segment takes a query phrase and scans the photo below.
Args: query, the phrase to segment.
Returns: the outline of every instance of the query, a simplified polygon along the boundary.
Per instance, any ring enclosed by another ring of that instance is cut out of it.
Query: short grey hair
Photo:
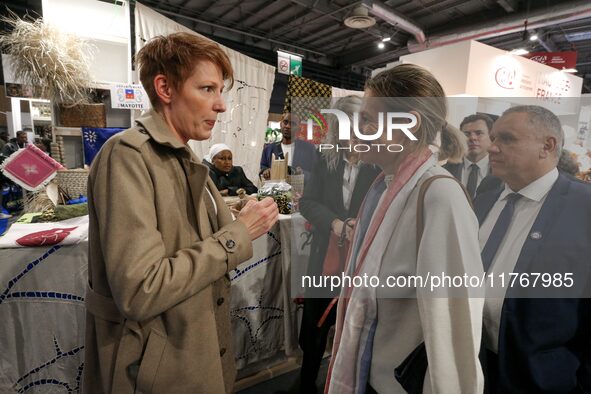
[[[338,99],[332,107],[333,108],[342,111],[347,115],[352,123],[353,121],[353,115],[355,112],[359,112],[362,102],[362,97],[351,95]],[[336,147],[339,143],[338,136],[338,131],[339,125],[336,116],[332,115],[333,116],[327,116],[327,131],[322,141],[323,144],[330,144]],[[328,170],[335,170],[339,163],[341,153],[334,149],[322,151],[322,155],[327,164]]]
[[[553,112],[543,107],[535,105],[521,105],[507,109],[503,114],[503,116],[513,113],[527,113],[530,125],[538,132],[541,130],[545,130],[557,139],[556,149],[556,155],[557,159],[560,158],[564,143],[564,133],[559,119]]]

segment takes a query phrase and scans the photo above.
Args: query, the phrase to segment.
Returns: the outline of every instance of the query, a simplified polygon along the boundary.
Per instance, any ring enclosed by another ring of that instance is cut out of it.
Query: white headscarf
[[[231,151],[230,147],[223,143],[219,143],[211,146],[209,152],[208,156],[205,158],[210,162],[212,162],[214,157],[221,152],[225,150]]]

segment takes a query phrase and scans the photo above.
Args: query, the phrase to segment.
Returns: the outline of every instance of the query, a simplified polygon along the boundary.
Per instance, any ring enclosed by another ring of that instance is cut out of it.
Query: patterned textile
[[[21,223],[14,223],[4,235],[0,239],[0,248],[28,247],[37,246],[44,246],[60,244],[62,245],[75,244],[86,239],[88,235],[88,215],[83,216],[58,222],[46,223],[25,224]]]
[[[68,247],[60,246],[6,249],[0,249],[0,309],[0,393],[19,393],[34,394],[57,393],[80,393],[83,368],[84,328],[85,311],[84,300],[87,277],[87,244],[83,243]]]
[[[84,336],[85,314],[84,300],[87,280],[88,243],[83,241],[75,245],[0,249],[0,373],[0,393],[44,394],[49,393],[79,393],[84,363]],[[294,355],[298,348],[298,308],[290,296],[290,273],[292,239],[297,239],[304,226],[304,219],[298,214],[281,216],[278,223],[266,234],[253,241],[254,256],[230,272],[232,299],[231,310],[235,357],[240,377],[247,376],[276,364],[281,357]],[[308,248],[300,252],[307,254],[301,258],[307,261]],[[37,226],[34,224],[19,224],[23,226]]]
[[[1,167],[3,174],[8,178],[25,189],[31,191],[36,191],[41,189],[50,181],[55,177],[57,170],[63,169],[63,166],[37,147],[29,143],[24,149],[21,149],[9,156],[3,163]]]
[[[290,74],[284,107],[284,112],[291,112],[298,115],[301,121],[300,127],[298,131],[291,130],[294,137],[300,139],[306,139],[306,120],[312,117],[322,109],[330,108],[331,101],[332,87],[328,85],[305,78],[292,75]],[[320,123],[313,122],[313,144],[319,144],[326,130]]]
[[[84,154],[84,161],[86,165],[90,165],[92,161],[102,146],[109,138],[126,129],[122,128],[98,128],[82,127]]]

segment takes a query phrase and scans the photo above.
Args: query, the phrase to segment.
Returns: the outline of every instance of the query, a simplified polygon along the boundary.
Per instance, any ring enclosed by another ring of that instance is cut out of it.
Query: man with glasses
[[[487,151],[491,144],[489,133],[494,122],[488,115],[476,113],[465,118],[460,125],[460,130],[466,135],[468,146],[468,151],[464,159],[461,163],[447,163],[444,167],[466,187],[469,193],[473,198],[484,191],[497,188],[501,183],[499,179],[490,175],[490,171],[489,160]]]
[[[317,153],[313,145],[303,140],[292,138],[292,129],[297,130],[301,120],[295,115],[287,112],[282,115],[281,126],[282,140],[279,142],[266,144],[261,155],[260,168],[260,174],[267,181],[270,177],[272,160],[274,154],[276,159],[284,159],[287,152],[288,154],[288,170],[290,175],[297,173],[299,168],[305,176],[310,172],[313,167],[316,160]]]

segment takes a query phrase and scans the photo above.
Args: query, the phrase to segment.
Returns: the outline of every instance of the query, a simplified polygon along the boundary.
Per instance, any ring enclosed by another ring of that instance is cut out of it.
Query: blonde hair
[[[162,36],[157,36],[150,40],[138,53],[135,60],[136,66],[139,70],[139,78],[154,108],[159,110],[160,102],[153,83],[155,77],[160,74],[165,75],[174,88],[179,90],[186,79],[190,77],[197,62],[201,60],[210,61],[219,67],[222,72],[223,79],[230,81],[230,87],[233,83],[233,70],[229,58],[218,44],[207,38],[183,32]]]
[[[374,77],[367,80],[364,88],[371,91],[374,96],[387,98],[388,102],[398,108],[403,107],[409,110],[417,111],[421,116],[421,123],[415,135],[419,142],[415,146],[417,151],[423,149],[435,143],[438,134],[441,133],[441,144],[439,148],[439,160],[447,159],[451,161],[460,161],[466,150],[466,138],[458,129],[446,122],[447,108],[445,93],[441,85],[431,73],[422,67],[412,64],[402,64],[379,73]]]
[[[351,122],[353,122],[353,113],[357,112],[360,110],[362,102],[362,97],[351,95],[338,99],[331,108],[343,111],[348,116]],[[330,144],[334,146],[337,146],[339,142],[338,137],[338,129],[339,125],[336,116],[327,116],[327,131],[322,141],[323,144]],[[322,152],[322,155],[326,163],[329,170],[335,170],[338,166],[341,154],[335,149],[330,149]]]

